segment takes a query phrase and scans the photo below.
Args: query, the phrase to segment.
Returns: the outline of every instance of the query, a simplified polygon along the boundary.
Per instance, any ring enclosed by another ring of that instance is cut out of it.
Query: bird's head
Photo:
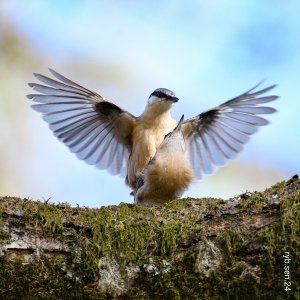
[[[159,111],[163,112],[170,109],[173,103],[175,103],[179,100],[176,96],[175,93],[165,88],[158,88],[149,96],[148,103],[147,107]]]

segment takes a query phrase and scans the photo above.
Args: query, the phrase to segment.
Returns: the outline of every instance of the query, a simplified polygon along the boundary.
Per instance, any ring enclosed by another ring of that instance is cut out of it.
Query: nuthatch
[[[137,177],[137,183],[136,190],[134,194],[136,204],[148,206],[155,204],[156,205],[160,205],[170,200],[180,197],[184,191],[190,184],[195,177],[192,168],[186,159],[185,154],[185,149],[186,145],[183,134],[181,129],[184,116],[183,115],[178,124],[173,131],[167,134],[157,150],[154,156],[145,167],[143,171]]]
[[[172,91],[163,88],[157,89],[150,95],[145,110],[140,116],[136,117],[94,92],[66,78],[53,70],[49,69],[55,80],[39,74],[34,74],[36,78],[45,84],[30,83],[29,86],[40,94],[28,94],[28,98],[40,104],[32,105],[33,109],[43,113],[43,119],[49,123],[51,129],[56,137],[63,142],[82,160],[101,169],[107,169],[113,174],[126,174],[126,183],[134,190],[136,189],[137,177],[155,154],[165,136],[177,126],[178,122],[171,117],[170,113],[171,105],[179,100]],[[274,108],[259,105],[278,99],[278,96],[261,96],[276,86],[276,84],[255,92],[257,86],[241,95],[214,108],[182,122],[180,126],[185,145],[185,156],[197,178],[213,172],[215,166],[225,165],[226,160],[234,158],[242,149],[244,144],[249,140],[249,136],[256,132],[259,126],[267,125],[269,121],[257,115],[274,113]],[[168,155],[173,155],[172,150]]]

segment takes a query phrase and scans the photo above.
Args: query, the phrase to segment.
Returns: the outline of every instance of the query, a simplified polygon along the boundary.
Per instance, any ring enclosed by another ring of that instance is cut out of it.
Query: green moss
[[[161,255],[164,256],[168,256],[174,254],[175,250],[176,250],[181,226],[176,220],[171,220],[169,221],[165,220],[162,225],[161,236]]]
[[[63,210],[58,208],[56,205],[52,204],[44,203],[46,204],[39,206],[36,210],[30,211],[32,210],[27,210],[25,216],[27,218],[30,223],[34,223],[36,225],[38,224],[42,226],[46,233],[60,233],[62,232],[64,227],[63,225],[64,219],[63,214]]]
[[[246,209],[251,208],[255,208],[260,207],[265,204],[266,200],[262,193],[256,192],[255,192],[251,194],[244,194],[242,198],[241,196],[241,207],[245,208]]]
[[[96,279],[99,272],[98,267],[99,257],[110,256],[115,258],[120,262],[122,267],[125,268],[129,261],[138,261],[138,259],[146,255],[149,238],[155,234],[153,222],[138,217],[140,213],[143,209],[123,204],[116,208],[117,207],[106,208],[100,208],[95,215],[91,223],[91,233],[92,235],[90,239],[83,238],[81,244],[84,249],[82,258],[83,264],[83,268],[90,274],[91,278]],[[147,210],[151,213],[150,209]]]
[[[235,257],[237,253],[244,245],[245,240],[244,235],[246,235],[246,231],[242,232],[242,230],[240,229],[228,229],[226,230],[220,230],[217,235],[217,243],[219,247],[219,248],[223,250],[223,260],[231,260]]]
[[[293,294],[300,291],[299,281],[300,275],[300,259],[299,261],[300,253],[300,191],[298,190],[292,195],[285,198],[281,205],[282,213],[282,218],[280,222],[272,224],[271,226],[261,231],[260,237],[264,239],[264,255],[261,259],[261,263],[264,267],[262,270],[262,276],[267,276],[263,284],[268,288],[272,287],[274,293],[281,294],[284,284],[284,256],[288,255],[291,260],[288,264],[290,273],[291,291],[291,293],[286,292],[286,295]],[[269,292],[264,291],[265,295]]]
[[[0,230],[0,241],[2,241],[2,242],[10,239],[11,238],[10,234],[9,234],[3,230],[1,228]]]
[[[278,183],[270,188],[267,189],[263,192],[254,192],[252,193],[248,192],[241,195],[240,196],[240,203],[241,207],[246,209],[251,208],[260,208],[264,206],[268,206],[272,200],[273,197],[275,196],[281,199],[285,191],[287,183],[284,181]]]
[[[7,260],[3,257],[0,257],[1,272],[0,281],[0,299],[22,299],[26,300],[39,299],[90,299],[106,299],[92,284],[85,286],[81,285],[74,278],[70,277],[64,269],[65,261],[58,259],[44,257],[30,264],[25,264],[18,260],[14,261]]]
[[[38,230],[42,229],[46,236],[60,237],[71,230],[75,246],[70,254],[63,257],[37,257],[31,264],[26,264],[20,260],[10,260],[7,255],[0,258],[0,299],[111,299],[111,295],[97,287],[101,276],[98,263],[105,258],[117,262],[118,274],[112,274],[112,278],[118,276],[125,282],[127,292],[118,299],[200,299],[277,299],[294,299],[300,296],[300,285],[297,280],[300,276],[300,190],[293,191],[287,182],[282,182],[263,192],[241,195],[239,215],[235,213],[222,215],[222,208],[227,204],[223,200],[213,199],[189,199],[174,200],[160,208],[147,208],[123,203],[117,206],[102,207],[98,209],[73,208],[66,204],[55,205],[50,203],[13,198],[0,199],[0,212],[13,211],[22,211],[25,223]],[[283,255],[287,252],[291,255],[290,269],[292,288],[290,293],[283,291],[284,261]],[[263,212],[267,216],[279,220],[268,226],[256,226],[260,219],[256,213]],[[128,266],[135,266],[138,273],[131,285],[127,284]],[[281,199],[280,207],[273,208],[272,200],[275,196]],[[202,262],[209,272],[201,272],[195,266]],[[209,245],[218,249],[210,256]]]

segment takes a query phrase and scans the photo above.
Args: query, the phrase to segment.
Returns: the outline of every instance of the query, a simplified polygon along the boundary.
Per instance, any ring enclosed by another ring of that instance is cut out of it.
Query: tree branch
[[[218,199],[181,199],[173,201],[160,208],[148,208],[122,203],[117,206],[102,207],[98,209],[71,207],[67,203],[55,204],[10,197],[0,198],[0,299],[211,299],[294,299],[300,296],[300,180],[295,176],[287,182],[281,182],[262,192],[245,193],[226,201]]]

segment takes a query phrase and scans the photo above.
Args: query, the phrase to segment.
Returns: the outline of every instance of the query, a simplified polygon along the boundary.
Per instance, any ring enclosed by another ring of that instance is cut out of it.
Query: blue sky
[[[286,179],[299,171],[300,161],[300,144],[298,134],[300,127],[298,90],[300,62],[300,24],[299,18],[300,4],[296,1],[239,1],[152,1],[2,1],[0,8],[7,21],[29,42],[31,51],[41,62],[19,78],[19,93],[29,93],[26,83],[33,80],[31,73],[36,72],[47,73],[48,65],[83,85],[98,92],[138,116],[143,110],[149,94],[157,87],[166,87],[176,92],[180,100],[173,109],[173,116],[179,119],[182,113],[190,117],[215,106],[247,90],[261,80],[267,78],[266,84],[279,83],[276,93],[281,97],[274,105],[280,112],[268,117],[273,124],[260,130],[251,140],[239,157],[214,175],[195,183],[184,195],[199,197],[207,196],[228,197],[246,190],[262,189],[280,179]],[[7,193],[41,199],[51,197],[53,201],[66,201],[76,204],[94,206],[132,202],[129,189],[124,186],[123,179],[98,170],[81,162],[62,144],[57,141],[38,114],[29,109],[29,103],[25,102],[23,109],[29,124],[25,139],[30,142],[30,149],[22,159],[22,180],[18,187],[7,189]],[[3,126],[10,128],[8,120]],[[14,101],[28,101],[21,98]]]

